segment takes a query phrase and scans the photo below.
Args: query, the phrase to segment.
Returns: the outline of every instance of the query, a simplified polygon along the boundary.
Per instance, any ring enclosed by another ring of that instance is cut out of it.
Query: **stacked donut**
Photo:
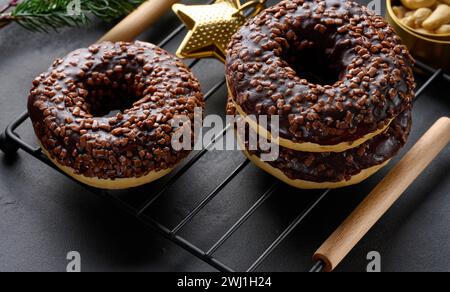
[[[235,114],[247,121],[250,130],[279,144],[281,152],[275,161],[263,161],[260,156],[266,151],[250,149],[247,134],[241,142],[245,147],[245,153],[256,165],[289,184],[301,188],[335,188],[359,183],[383,167],[405,144],[411,128],[411,112],[415,86],[412,68],[414,61],[392,28],[380,17],[356,3],[342,0],[282,1],[250,21],[234,36],[229,48],[226,66],[227,81],[229,89],[228,114]],[[254,122],[251,116],[264,116],[279,116],[279,133],[273,133],[269,122],[267,126]]]

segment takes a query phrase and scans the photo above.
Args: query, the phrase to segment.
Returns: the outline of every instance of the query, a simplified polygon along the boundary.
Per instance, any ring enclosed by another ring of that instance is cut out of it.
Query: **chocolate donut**
[[[43,150],[54,163],[64,171],[76,179],[91,186],[108,189],[120,189],[138,186],[152,181],[166,174],[184,158],[189,154],[187,150],[175,151],[171,145],[172,137],[178,128],[171,127],[171,121],[175,115],[189,117],[194,127],[195,108],[204,108],[204,100],[199,83],[188,68],[178,59],[162,49],[151,44],[142,42],[128,43],[115,43],[105,42],[72,52],[62,59],[57,59],[49,69],[34,80],[28,103],[28,109],[35,131]]]
[[[282,2],[266,10],[243,26],[231,41],[226,62],[226,74],[230,94],[241,116],[280,115],[280,144],[287,148],[308,152],[341,152],[358,146],[384,132],[399,114],[411,108],[414,95],[415,84],[412,68],[414,61],[400,39],[382,17],[374,15],[370,10],[354,2],[339,0],[292,0]],[[271,128],[252,123],[252,127],[261,134],[271,138]]]
[[[389,162],[405,144],[409,135],[412,123],[411,110],[406,110],[395,118],[386,131],[369,140],[357,147],[339,153],[331,152],[302,152],[280,146],[278,159],[272,161],[261,161],[261,154],[269,152],[259,149],[250,151],[249,142],[249,137],[253,130],[247,125],[246,133],[240,132],[238,138],[243,137],[245,141],[239,141],[243,147],[245,155],[259,167],[286,183],[298,188],[307,189],[322,189],[343,187],[359,183],[374,174]],[[237,113],[233,102],[229,102],[227,108],[229,114]],[[238,128],[238,132],[244,130]]]

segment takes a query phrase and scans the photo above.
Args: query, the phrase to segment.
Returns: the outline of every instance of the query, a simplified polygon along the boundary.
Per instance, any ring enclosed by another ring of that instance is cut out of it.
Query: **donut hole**
[[[339,81],[343,70],[342,61],[339,61],[338,51],[333,48],[331,40],[312,40],[305,39],[305,40],[291,44],[288,50],[285,51],[283,58],[296,73],[299,78],[306,79],[309,83],[321,85],[332,85]]]
[[[89,113],[95,117],[111,117],[124,112],[124,111],[133,107],[133,104],[141,99],[143,95],[142,91],[137,90],[135,74],[126,72],[109,74],[102,72],[97,72],[93,71],[84,83],[85,87],[88,92],[86,99],[87,105],[88,103]]]

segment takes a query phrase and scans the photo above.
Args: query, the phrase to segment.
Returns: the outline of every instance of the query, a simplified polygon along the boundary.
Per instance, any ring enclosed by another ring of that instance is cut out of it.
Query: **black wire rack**
[[[274,182],[241,216],[209,249],[203,249],[179,234],[180,230],[188,224],[201,211],[234,179],[249,165],[249,160],[245,160],[237,167],[211,192],[206,196],[180,221],[171,228],[148,215],[146,211],[168,192],[166,191],[206,154],[212,146],[225,136],[232,126],[227,125],[211,144],[189,158],[183,166],[177,169],[169,179],[163,183],[158,192],[147,195],[142,205],[137,207],[130,204],[108,191],[83,185],[89,191],[107,200],[122,210],[133,216],[146,225],[152,228],[168,239],[219,271],[226,272],[232,272],[237,271],[214,256],[215,254],[227,241],[280,187],[282,183]],[[43,154],[42,150],[31,145],[24,141],[16,131],[29,117],[28,113],[24,112],[8,126],[4,132],[0,134],[0,149],[7,155],[13,156],[18,150],[22,150],[45,164],[78,183],[59,169]],[[245,271],[254,272],[307,217],[315,210],[317,206],[332,190],[325,190],[320,194],[303,210],[297,216],[256,259]],[[441,79],[450,83],[450,75],[444,73],[442,69],[435,69],[421,62],[416,63],[416,73],[426,77],[426,81],[416,93],[416,98],[420,98],[423,92],[437,80]],[[158,46],[164,47],[173,39],[185,29],[182,24],[169,34]],[[225,85],[224,78],[212,87],[205,95],[206,101]],[[322,262],[315,262],[309,272],[319,272],[323,270],[324,266]],[[199,59],[190,61],[188,65],[191,69],[198,64]]]

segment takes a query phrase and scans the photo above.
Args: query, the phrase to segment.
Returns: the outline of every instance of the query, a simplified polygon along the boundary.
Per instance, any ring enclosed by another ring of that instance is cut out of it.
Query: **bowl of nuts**
[[[387,19],[391,24],[409,48],[411,52],[416,58],[426,62],[431,65],[450,71],[450,0],[387,0]]]

